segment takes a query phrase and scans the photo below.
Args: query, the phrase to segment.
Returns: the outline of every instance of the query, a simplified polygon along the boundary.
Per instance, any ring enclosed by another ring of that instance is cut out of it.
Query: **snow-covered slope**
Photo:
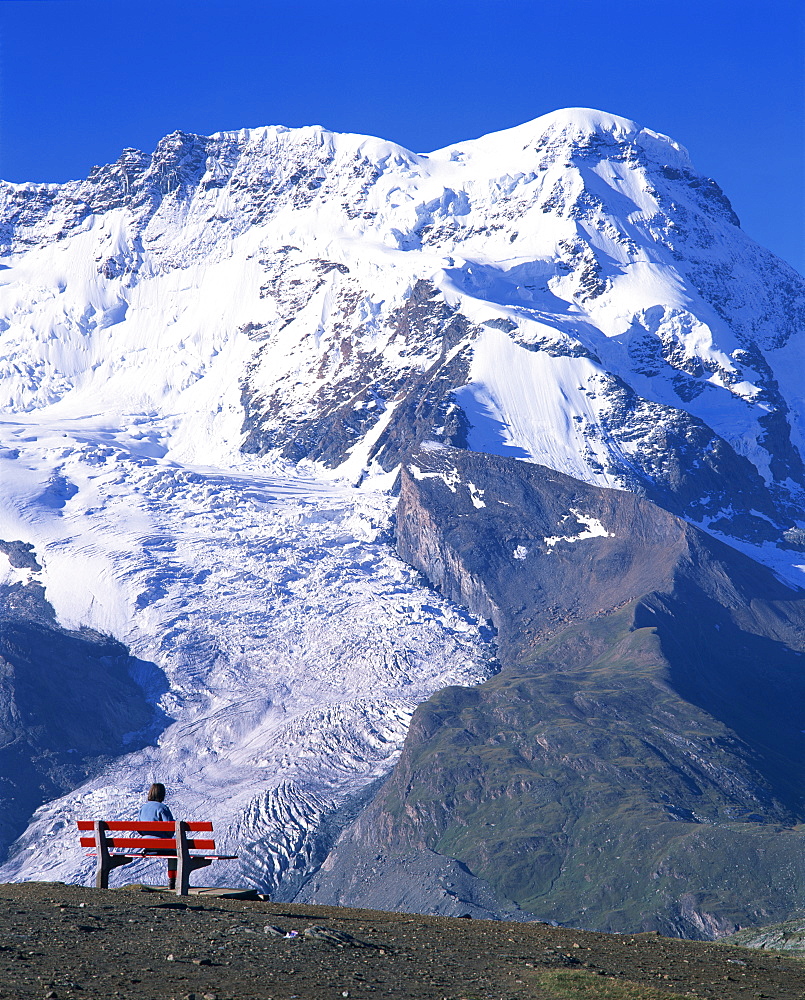
[[[489,653],[476,621],[421,586],[414,571],[396,558],[386,540],[391,498],[305,479],[273,477],[252,468],[192,468],[151,456],[147,443],[96,418],[62,423],[6,421],[0,536],[32,539],[42,570],[9,570],[20,585],[40,577],[64,625],[91,625],[126,640],[168,719],[157,744],[115,760],[74,793],[43,806],[29,833],[46,849],[30,856],[25,837],[0,878],[85,878],[93,864],[77,848],[73,818],[133,814],[151,780],[164,780],[179,815],[214,819],[221,841],[240,853],[239,875],[218,865],[217,882],[244,878],[272,890],[283,876],[286,889],[327,846],[319,827],[339,808],[393,766],[414,707],[446,683],[474,683],[489,673]],[[47,727],[48,717],[31,721]]]
[[[245,408],[246,451],[314,461],[356,480],[373,468],[393,469],[400,458],[399,423],[410,424],[411,399],[428,410],[417,431],[423,437],[461,433],[469,447],[531,458],[595,484],[643,490],[707,527],[760,544],[777,543],[794,524],[803,478],[802,320],[805,301],[801,276],[748,239],[716,183],[695,173],[685,151],[673,141],[616,116],[577,108],[427,155],[415,155],[389,142],[314,128],[264,128],[204,138],[175,132],[150,157],[132,150],[81,182],[58,186],[3,185],[5,264],[2,289],[3,403],[19,412],[49,406],[66,415],[97,409],[170,416],[170,453],[189,462],[227,462],[242,446]],[[725,471],[733,484],[732,495],[722,489]]]
[[[805,281],[747,238],[716,183],[695,173],[684,148],[635,123],[596,111],[575,108],[424,156],[375,138],[275,126],[203,137],[176,132],[149,155],[127,149],[117,162],[67,185],[0,185],[0,473],[3,479],[0,538],[33,543],[48,597],[63,623],[109,631],[166,674],[162,705],[174,721],[156,747],[110,767],[66,800],[45,807],[36,828],[54,832],[53,875],[72,878],[83,864],[62,821],[87,809],[127,811],[153,775],[173,785],[180,806],[212,813],[246,848],[245,873],[271,886],[285,866],[307,871],[319,821],[390,769],[414,705],[440,686],[484,676],[489,652],[476,624],[423,589],[387,547],[391,487],[402,455],[426,440],[533,460],[593,484],[637,491],[753,553],[796,582],[802,576],[805,413],[802,384]],[[0,876],[21,878],[36,870],[19,851]]]

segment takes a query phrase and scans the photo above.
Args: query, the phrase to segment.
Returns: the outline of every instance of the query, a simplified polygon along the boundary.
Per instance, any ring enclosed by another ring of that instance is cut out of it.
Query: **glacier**
[[[12,848],[0,878],[87,879],[89,868],[69,824],[81,815],[130,815],[151,779],[164,781],[179,812],[214,820],[222,849],[238,848],[242,860],[207,877],[243,881],[289,899],[321,861],[342,817],[392,769],[414,708],[441,687],[480,682],[495,670],[493,637],[484,622],[444,600],[396,556],[391,545],[397,469],[412,446],[444,444],[526,459],[598,486],[639,492],[744,551],[801,587],[805,570],[803,343],[805,281],[746,236],[716,182],[698,175],[681,145],[623,117],[571,108],[509,130],[422,155],[373,137],[276,126],[200,137],[177,131],[149,154],[125,149],[119,160],[65,185],[0,183],[0,539],[31,543],[41,570],[7,566],[5,588],[41,585],[62,626],[111,634],[165,681],[150,693],[167,720],[154,744],[109,762],[76,790],[41,806]],[[123,870],[117,880],[154,876]],[[45,837],[46,853],[29,850]]]
[[[163,780],[171,790],[171,803],[182,816],[214,818],[219,840],[241,855],[237,872],[220,865],[217,880],[246,880],[263,887],[293,883],[297,857],[317,858],[322,821],[390,769],[397,756],[413,709],[434,691],[451,683],[473,684],[489,674],[493,657],[478,620],[433,594],[393,552],[386,537],[392,504],[389,495],[298,477],[268,475],[265,469],[193,467],[156,458],[94,418],[65,424],[4,422],[5,459],[2,534],[32,538],[42,569],[9,569],[8,586],[42,580],[63,624],[94,627],[124,640],[135,657],[158,667],[165,691],[156,693],[167,723],[154,746],[123,756],[67,797],[44,805],[3,874],[8,878],[87,879],[94,862],[77,852],[71,820],[90,814],[130,816],[151,780]],[[32,868],[27,849],[31,836],[40,844]]]

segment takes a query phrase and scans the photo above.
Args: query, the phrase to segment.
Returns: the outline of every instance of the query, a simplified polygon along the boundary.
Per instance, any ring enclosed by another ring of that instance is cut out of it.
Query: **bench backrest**
[[[120,849],[152,850],[171,851],[177,849],[177,827],[180,827],[179,844],[187,850],[208,851],[215,851],[215,840],[207,838],[188,837],[187,833],[213,832],[213,824],[207,821],[191,822],[141,821],[108,821],[77,820],[78,830],[93,834],[89,836],[80,836],[80,844],[84,847],[99,847],[99,837],[105,848]],[[134,836],[109,836],[115,832],[124,832],[139,834]]]

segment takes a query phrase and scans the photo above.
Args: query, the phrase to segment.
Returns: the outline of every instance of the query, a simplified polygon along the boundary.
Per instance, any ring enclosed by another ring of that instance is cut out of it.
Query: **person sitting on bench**
[[[174,822],[174,818],[168,806],[164,804],[166,792],[164,784],[156,782],[150,786],[147,800],[141,807],[139,813],[139,821],[147,822],[151,821]],[[168,888],[175,891],[176,881],[177,861],[173,859],[168,859]],[[146,836],[153,837],[161,837],[172,838],[172,833],[153,833]]]

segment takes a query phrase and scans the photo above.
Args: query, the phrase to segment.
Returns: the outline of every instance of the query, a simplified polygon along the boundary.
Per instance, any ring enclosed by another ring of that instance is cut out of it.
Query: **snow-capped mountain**
[[[92,810],[129,811],[152,775],[174,787],[177,805],[209,814],[244,847],[243,873],[258,885],[292,887],[318,862],[325,826],[394,765],[413,707],[444,685],[479,681],[495,668],[482,625],[426,588],[389,548],[396,470],[413,448],[428,442],[529,460],[596,486],[636,492],[764,561],[793,583],[802,579],[805,412],[802,387],[805,280],[746,236],[716,182],[697,174],[682,146],[618,116],[578,108],[428,154],[415,154],[384,140],[311,129],[263,128],[203,137],[174,132],[150,156],[132,149],[83,180],[62,185],[0,184],[0,396],[2,416],[0,539],[31,544],[36,566],[9,566],[8,587],[40,581],[62,627],[111,633],[148,667],[150,695],[167,717],[159,740],[105,765],[74,792],[42,808],[31,830],[51,837],[50,877],[77,877],[87,870],[65,820]],[[28,859],[23,838],[0,877],[42,875],[43,861]]]
[[[696,174],[684,150],[672,141],[615,116],[576,109],[427,155],[415,155],[391,143],[314,128],[251,130],[205,138],[175,133],[149,157],[128,149],[118,162],[66,186],[5,185],[2,192],[8,269],[3,290],[3,402],[18,412],[50,407],[71,414],[87,396],[99,407],[171,414],[171,451],[191,461],[226,460],[239,451],[312,460],[355,480],[371,468],[394,469],[413,417],[421,435],[465,439],[470,448],[527,457],[597,485],[642,489],[725,533],[773,543],[793,524],[792,484],[803,484],[802,352],[803,284],[798,274],[747,238],[717,184]]]

